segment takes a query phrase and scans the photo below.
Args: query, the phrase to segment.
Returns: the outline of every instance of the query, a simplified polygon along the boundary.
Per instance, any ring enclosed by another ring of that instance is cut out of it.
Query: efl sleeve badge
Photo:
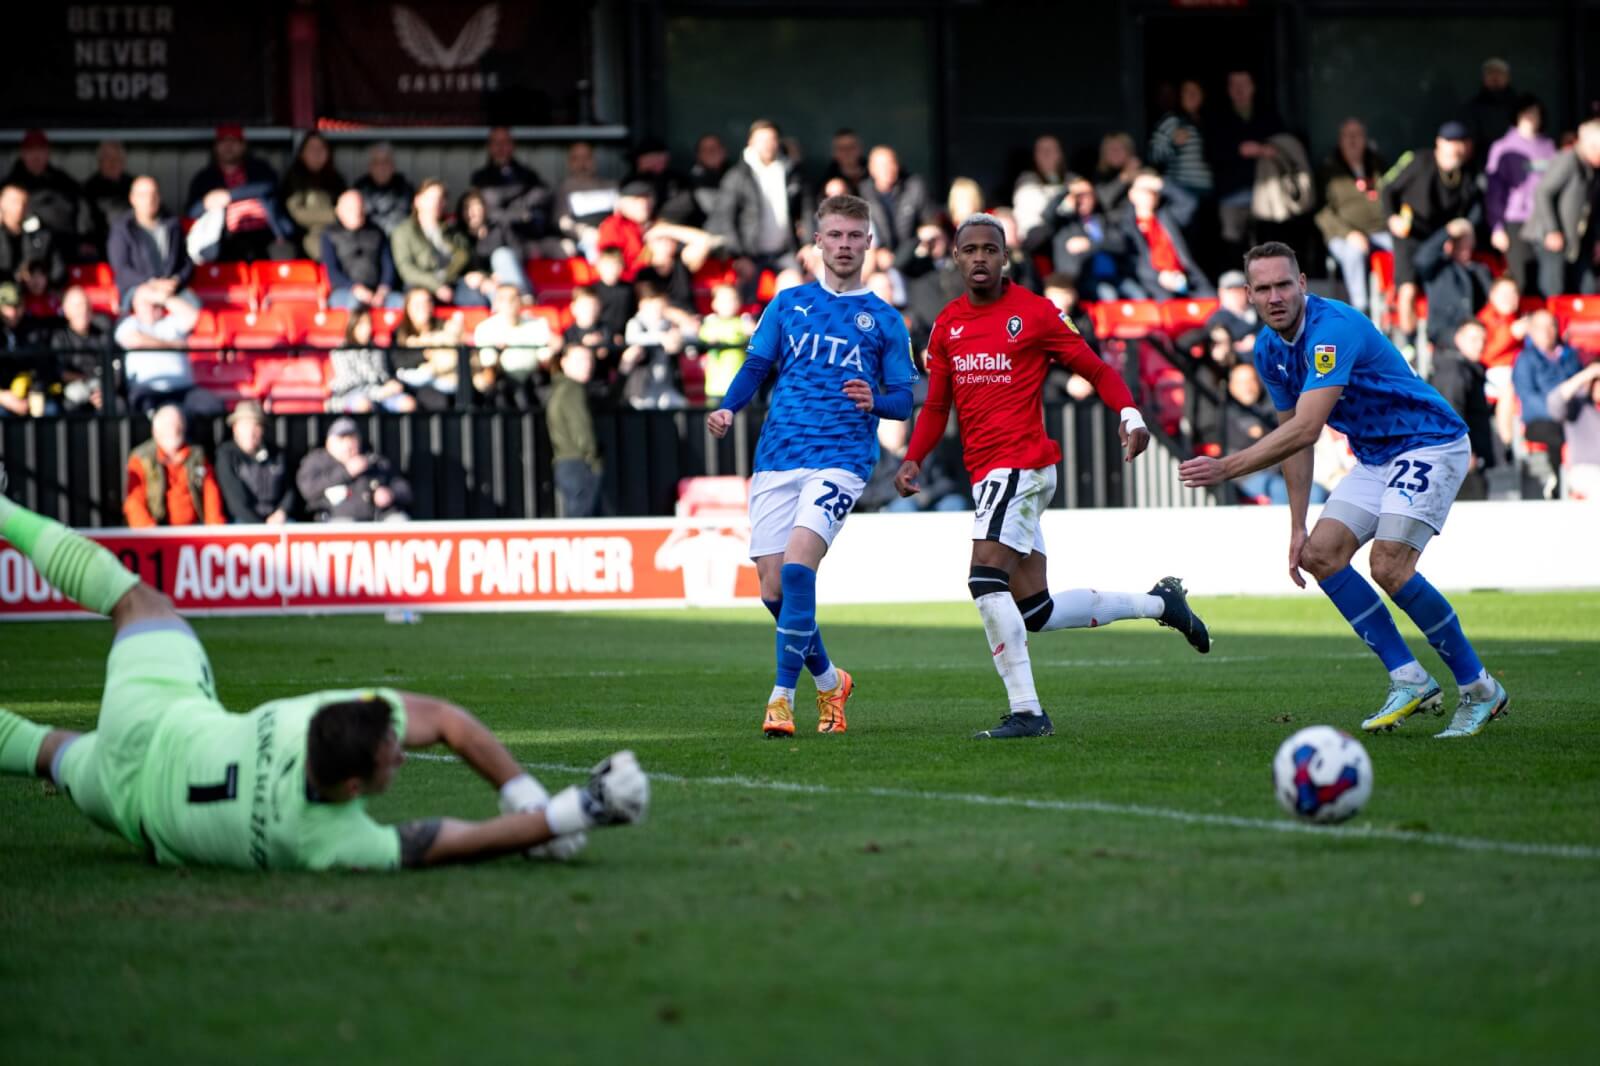
[[[1317,345],[1314,349],[1314,367],[1318,374],[1324,375],[1331,372],[1336,366],[1336,345]]]

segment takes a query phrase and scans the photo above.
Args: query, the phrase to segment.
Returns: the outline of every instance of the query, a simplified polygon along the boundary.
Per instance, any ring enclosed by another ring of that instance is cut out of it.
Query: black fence
[[[556,518],[548,438],[542,413],[454,411],[355,416],[372,448],[397,465],[413,486],[413,517],[421,519]],[[35,510],[79,527],[120,526],[129,451],[150,436],[148,419],[136,416],[0,418],[0,456],[10,475],[9,495]],[[622,516],[669,515],[673,511],[681,479],[703,475],[749,475],[763,412],[752,407],[739,415],[727,436],[719,441],[707,433],[705,410],[595,412],[595,427],[604,461],[603,514]],[[1065,453],[1053,507],[1132,506],[1137,472],[1121,462],[1115,417],[1096,401],[1046,407],[1046,428]],[[285,453],[291,471],[308,452],[320,447],[333,414],[270,417],[266,440]],[[230,434],[223,418],[190,420],[189,439],[211,453]]]

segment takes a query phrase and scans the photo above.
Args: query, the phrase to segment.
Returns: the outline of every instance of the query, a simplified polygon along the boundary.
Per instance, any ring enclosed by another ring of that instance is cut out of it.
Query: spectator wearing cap
[[[466,233],[445,219],[446,188],[441,181],[430,179],[423,182],[415,195],[412,216],[390,234],[391,254],[401,283],[408,289],[426,289],[439,303],[463,306],[487,306],[488,300],[466,276],[473,258],[473,243]]]
[[[294,508],[294,487],[290,482],[284,455],[265,441],[265,414],[258,402],[246,401],[239,404],[227,419],[232,437],[218,447],[216,474],[228,519],[232,523],[278,525],[288,521]]]
[[[248,152],[242,127],[237,124],[222,124],[216,130],[212,163],[195,174],[189,186],[187,212],[196,219],[204,212],[207,195],[222,189],[228,196],[219,258],[223,260],[248,260],[269,258],[275,240],[288,240],[293,231],[293,224],[284,213],[278,193],[278,176],[270,165]]]
[[[490,130],[487,142],[488,159],[484,165],[472,173],[469,183],[483,195],[489,225],[503,232],[509,240],[520,242],[538,241],[550,233],[551,193],[544,179],[534,170],[515,159],[516,145],[509,128],[497,125]]]
[[[1382,159],[1370,148],[1364,124],[1357,118],[1347,118],[1339,127],[1337,147],[1322,164],[1316,180],[1324,203],[1314,219],[1340,269],[1350,305],[1364,313],[1370,312],[1369,283],[1369,260],[1372,249],[1393,250],[1392,237],[1386,227],[1386,215],[1379,193],[1379,183],[1385,168]]]
[[[1478,312],[1487,302],[1493,279],[1487,267],[1473,259],[1475,232],[1471,222],[1464,218],[1453,220],[1418,247],[1415,258],[1417,271],[1423,281],[1428,302],[1428,335],[1443,342],[1453,335],[1458,325],[1469,319],[1475,320]]]
[[[38,295],[63,284],[66,278],[66,264],[59,244],[54,235],[31,210],[30,194],[22,186],[9,183],[0,188],[0,280],[15,281],[22,292]]]
[[[746,149],[725,174],[708,229],[725,241],[725,246],[736,258],[735,266],[746,289],[752,289],[761,270],[777,270],[797,265],[795,254],[809,230],[811,206],[799,169],[780,154],[780,133],[775,123],[761,118],[752,123]]]
[[[301,463],[296,476],[296,485],[311,514],[319,521],[406,521],[412,498],[409,483],[381,456],[364,448],[357,423],[349,417],[339,417],[330,426],[323,447],[309,452]]]
[[[29,193],[31,209],[44,227],[49,230],[63,254],[76,260],[91,250],[81,247],[90,230],[88,210],[79,182],[51,163],[49,141],[43,130],[31,129],[25,133],[20,146],[19,156],[4,181],[24,189]]]
[[[1537,98],[1525,96],[1518,99],[1516,124],[1489,146],[1486,168],[1485,219],[1492,245],[1506,256],[1508,271],[1521,290],[1526,291],[1535,280],[1536,249],[1522,234],[1533,210],[1535,189],[1557,150],[1551,139],[1542,134],[1543,109]]]
[[[54,383],[49,372],[51,368],[36,357],[23,354],[20,350],[33,346],[32,332],[25,320],[20,291],[13,281],[0,282],[0,418],[40,416],[47,413],[45,388]]]
[[[114,220],[127,211],[133,178],[126,172],[126,152],[121,142],[114,140],[104,140],[97,147],[97,170],[83,184],[83,194],[89,217],[88,243],[94,246],[96,259],[104,258],[110,226]]]
[[[1562,293],[1600,293],[1600,118],[1592,118],[1580,125],[1575,143],[1552,158],[1534,191],[1532,214],[1523,229],[1524,238],[1538,247],[1539,288],[1546,297]]]
[[[1398,287],[1397,320],[1402,346],[1413,344],[1417,326],[1416,302],[1418,282],[1416,255],[1418,247],[1454,218],[1466,218],[1475,225],[1481,213],[1480,191],[1465,166],[1469,150],[1469,131],[1460,121],[1449,121],[1440,126],[1431,152],[1408,153],[1396,164],[1398,171],[1379,193],[1387,216],[1387,226],[1394,239],[1395,281]]]
[[[1517,121],[1518,96],[1511,85],[1511,68],[1503,58],[1491,57],[1483,62],[1481,69],[1481,81],[1479,91],[1463,105],[1461,113],[1469,138],[1479,156],[1510,127]]]
[[[1219,306],[1206,320],[1204,328],[1208,333],[1218,329],[1225,330],[1234,353],[1247,357],[1253,350],[1255,338],[1260,328],[1260,322],[1250,301],[1247,278],[1242,271],[1235,269],[1224,272],[1218,283]]]
[[[305,135],[299,146],[292,164],[284,176],[280,191],[285,210],[294,223],[304,256],[314,260],[320,260],[322,233],[335,221],[335,204],[346,188],[345,180],[332,163],[332,153],[327,141],[320,133],[313,131]]]
[[[124,311],[131,308],[135,290],[146,286],[163,301],[176,295],[192,303],[199,303],[188,290],[194,265],[189,256],[180,223],[164,211],[158,184],[153,177],[141,176],[132,181],[127,201],[132,207],[112,224],[108,240],[108,256]]]
[[[1178,186],[1169,188],[1157,171],[1145,169],[1128,188],[1127,203],[1113,215],[1112,240],[1133,264],[1134,276],[1146,299],[1162,299],[1180,296],[1211,296],[1214,290],[1190,252],[1182,232],[1182,225],[1191,215],[1194,200]]]
[[[397,170],[392,146],[387,142],[378,142],[368,149],[368,169],[352,186],[361,193],[366,206],[367,217],[387,235],[407,220],[411,212],[415,190],[406,176]]]
[[[897,260],[901,260],[907,247],[915,244],[918,223],[932,206],[926,183],[919,175],[903,172],[897,153],[891,146],[881,144],[872,148],[867,157],[868,181],[861,186],[861,195],[868,203],[874,232],[881,246],[895,252]]]
[[[155,410],[151,422],[152,438],[132,450],[128,463],[124,513],[128,526],[138,528],[162,526],[221,525],[227,521],[217,480],[202,448],[186,441],[186,420],[182,409],[170,404]]]
[[[334,207],[335,221],[321,232],[319,258],[327,272],[330,286],[327,305],[332,308],[381,307],[398,308],[403,302],[388,236],[369,220],[363,195],[355,189],[348,189],[339,195]]]

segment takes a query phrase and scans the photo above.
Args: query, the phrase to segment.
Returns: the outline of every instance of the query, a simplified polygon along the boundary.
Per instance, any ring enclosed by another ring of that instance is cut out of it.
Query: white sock
[[[1042,712],[1035,688],[1027,646],[1027,632],[1021,614],[1009,592],[996,592],[977,597],[975,601],[981,615],[995,666],[1005,686],[1012,713],[1036,715]]]
[[[1165,608],[1164,602],[1154,595],[1099,591],[1092,589],[1072,589],[1052,594],[1054,606],[1050,617],[1043,627],[1044,631],[1074,628],[1091,628],[1128,618],[1159,618]]]
[[[1479,675],[1463,688],[1476,696],[1488,696],[1493,690],[1493,681],[1486,668],[1479,671]]]
[[[836,669],[831,663],[823,674],[814,675],[815,686],[818,691],[829,691],[838,687],[840,680]]]
[[[792,688],[787,688],[775,686],[769,698],[769,703],[775,701],[781,697],[787,699],[791,708],[794,706],[796,689]]]
[[[1418,661],[1413,660],[1408,663],[1389,672],[1392,680],[1403,683],[1412,684],[1419,684],[1426,680],[1427,674]]]

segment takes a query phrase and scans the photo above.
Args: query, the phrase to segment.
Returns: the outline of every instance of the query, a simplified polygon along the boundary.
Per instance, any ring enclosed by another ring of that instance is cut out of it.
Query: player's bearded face
[[[849,278],[861,272],[870,240],[870,232],[866,221],[830,215],[820,220],[817,233],[817,243],[825,265],[835,276]]]
[[[1257,313],[1270,327],[1279,332],[1291,331],[1298,322],[1303,311],[1305,290],[1303,275],[1297,275],[1287,258],[1258,259],[1248,266],[1249,297]]]

